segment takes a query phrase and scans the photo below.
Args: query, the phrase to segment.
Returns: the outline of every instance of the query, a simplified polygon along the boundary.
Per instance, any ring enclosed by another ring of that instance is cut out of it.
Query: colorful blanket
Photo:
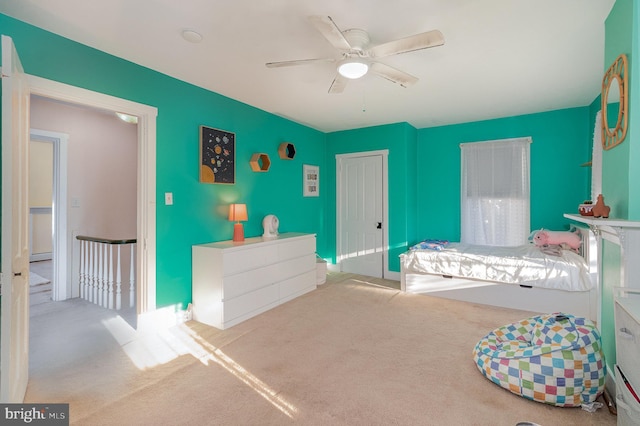
[[[449,241],[445,240],[431,239],[426,239],[410,247],[410,250],[418,250],[422,249],[437,250],[439,251],[442,250],[449,245]]]

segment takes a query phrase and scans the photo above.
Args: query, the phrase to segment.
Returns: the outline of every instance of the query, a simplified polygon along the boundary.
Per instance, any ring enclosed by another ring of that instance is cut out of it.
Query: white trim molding
[[[137,311],[138,315],[156,310],[156,163],[156,126],[157,108],[131,101],[34,76],[28,75],[28,79],[32,94],[75,104],[89,106],[111,111],[124,113],[138,117],[138,122],[137,207],[137,261],[136,276],[138,300]]]
[[[52,237],[53,247],[53,274],[52,297],[54,301],[65,300],[72,297],[71,280],[68,280],[71,263],[68,253],[67,226],[67,167],[69,134],[47,131],[36,129],[30,129],[30,140],[49,142],[53,144],[53,192],[52,225],[53,233]]]

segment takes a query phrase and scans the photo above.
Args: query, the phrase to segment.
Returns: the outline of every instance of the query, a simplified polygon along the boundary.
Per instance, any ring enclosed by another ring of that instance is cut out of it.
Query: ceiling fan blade
[[[418,81],[418,78],[405,72],[392,67],[382,63],[375,62],[370,65],[370,70],[374,73],[388,80],[401,86],[406,88],[414,84]]]
[[[368,51],[371,57],[382,57],[424,49],[444,45],[444,38],[442,34],[438,29],[411,36],[375,46]]]
[[[328,16],[310,16],[309,19],[319,32],[329,41],[331,45],[340,50],[351,50],[351,46],[333,20]]]
[[[348,80],[348,79],[344,77],[340,74],[338,73],[332,83],[328,91],[328,93],[333,94],[338,94],[343,92],[347,84]]]
[[[320,59],[315,59],[293,60],[289,61],[269,62],[264,65],[269,68],[273,68],[293,66],[319,63],[328,62],[335,62],[337,59],[329,58],[324,58]]]

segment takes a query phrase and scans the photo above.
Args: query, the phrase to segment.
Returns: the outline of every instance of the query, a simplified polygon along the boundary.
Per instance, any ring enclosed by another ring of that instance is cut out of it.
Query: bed
[[[596,238],[588,228],[575,227],[581,238],[581,246],[577,253],[570,250],[560,250],[560,256],[549,254],[532,244],[515,247],[498,247],[476,246],[453,242],[440,250],[427,249],[411,250],[401,255],[401,287],[402,291],[496,306],[525,310],[538,313],[567,312],[576,316],[588,318],[599,324],[599,306],[596,249]]]

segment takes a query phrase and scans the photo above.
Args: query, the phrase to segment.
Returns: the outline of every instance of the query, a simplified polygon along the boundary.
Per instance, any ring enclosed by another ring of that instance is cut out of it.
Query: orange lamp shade
[[[228,216],[229,221],[233,221],[237,222],[242,221],[247,221],[248,219],[246,204],[231,204],[229,208],[229,218]]]
[[[243,226],[239,221],[247,221],[248,219],[246,204],[231,204],[229,208],[229,215],[228,219],[235,222],[234,227],[233,241],[244,241],[244,233]]]

